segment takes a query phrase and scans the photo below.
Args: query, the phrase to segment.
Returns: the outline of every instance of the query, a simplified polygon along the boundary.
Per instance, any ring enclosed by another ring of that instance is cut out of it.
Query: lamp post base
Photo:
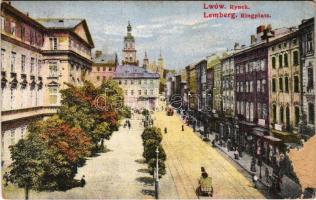
[[[159,199],[159,181],[157,180],[155,180],[155,199]]]

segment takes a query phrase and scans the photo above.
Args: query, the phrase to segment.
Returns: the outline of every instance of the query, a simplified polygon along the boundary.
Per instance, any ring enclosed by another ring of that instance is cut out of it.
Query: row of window
[[[247,81],[245,82],[236,82],[237,92],[253,92],[254,90],[254,86],[253,81]],[[264,93],[265,91],[266,84],[266,80],[257,80],[257,92],[261,92]]]
[[[130,90],[130,95],[134,96],[132,95],[134,95],[134,90]],[[142,95],[142,90],[138,90],[138,95]],[[145,89],[143,94],[145,95],[148,95],[147,89],[146,91]],[[154,93],[154,91],[152,90],[150,90],[150,95],[153,95]],[[125,90],[125,95],[128,95],[128,90]]]
[[[33,45],[42,46],[44,37],[42,33],[33,29],[32,27],[28,27],[28,29],[27,30],[25,25],[21,23],[17,23],[15,20],[7,18],[5,18],[1,16],[1,30],[5,30],[8,33],[16,37],[18,37],[23,41],[28,40],[32,46]]]
[[[277,56],[272,56],[272,68],[275,69],[276,69],[277,63],[278,65],[278,68],[288,67],[289,66],[288,57],[288,53],[287,53],[282,54],[284,55],[280,54]],[[298,51],[293,51],[293,61],[292,61],[294,66],[298,66],[299,64],[299,58]],[[277,61],[277,59],[278,60],[278,64]]]
[[[283,106],[279,106],[279,111],[277,116],[277,106],[278,105],[274,104],[272,106],[272,118],[274,123],[285,124],[289,125],[290,123],[290,111],[288,106],[287,106],[284,108]],[[294,116],[295,118],[294,125],[297,126],[299,121],[299,116],[300,110],[298,106],[295,106],[294,109]],[[278,121],[277,119],[278,117]]]
[[[108,67],[108,69],[107,71],[106,69],[107,67],[103,66],[102,69],[103,72],[108,71],[112,71],[112,67]],[[97,69],[98,73],[100,71],[100,67],[98,65]]]
[[[265,69],[265,60],[256,60],[258,61],[254,61],[244,64],[246,65],[240,65],[236,66],[236,74],[240,74],[256,71],[264,71]]]
[[[312,53],[314,50],[313,35],[313,30],[304,35],[302,39],[302,43],[304,54]]]
[[[28,127],[24,126],[20,128],[20,130],[15,129],[11,129],[10,132],[10,145],[15,145],[16,143],[16,139],[23,139],[25,137],[27,130],[27,128]],[[4,149],[5,143],[4,145],[5,138],[4,140],[5,135],[4,130],[1,134],[2,148],[3,151]],[[17,136],[18,133],[20,133],[20,136]],[[1,155],[3,159],[3,152]]]
[[[280,77],[277,79],[278,78],[272,78],[272,92],[277,92],[277,80],[278,80],[279,92],[284,92],[288,93],[289,91],[289,77],[285,76],[284,77]],[[299,78],[298,76],[294,76],[294,83],[293,88],[295,93],[298,93],[299,91]]]
[[[21,88],[19,91],[17,88],[9,88],[3,87],[2,92],[1,98],[3,110],[8,110],[8,109],[12,110],[17,109],[29,107],[39,106],[42,105],[43,101],[43,90]]]
[[[69,41],[69,47],[70,49],[73,48],[82,52],[86,54],[91,55],[91,51],[86,47],[83,45],[82,45],[70,38]],[[60,49],[59,44],[59,38],[57,37],[50,37],[49,40],[50,50],[56,50]]]
[[[251,102],[237,101],[237,114],[239,114],[245,116],[247,120],[252,121],[254,120],[254,108],[255,110],[254,106],[255,106],[253,102]],[[260,119],[266,119],[267,115],[267,105],[263,103],[257,103],[257,108],[256,106],[257,112],[257,118]]]
[[[102,80],[106,80],[107,78],[107,76],[102,76]],[[97,81],[100,81],[100,76],[95,77],[97,78]]]
[[[136,82],[140,85],[143,83],[143,84],[147,84],[148,83],[153,84],[154,82],[154,80],[149,80],[148,82],[145,78],[143,81],[139,79],[140,80],[133,80],[127,81],[129,80],[124,80],[124,82],[123,82],[120,80],[118,81],[119,85],[124,84],[125,85],[129,84],[133,85],[135,81]]]
[[[39,77],[41,73],[41,60],[33,57],[27,58],[26,55],[21,54],[20,64],[18,66],[17,59],[17,53],[13,51],[10,52],[10,54],[6,53],[6,50],[2,48],[1,51],[1,71],[6,71],[5,66],[5,61],[7,57],[8,56],[9,56],[10,64],[10,72],[12,72],[16,73],[17,71],[17,67],[20,66],[20,72],[23,73],[27,73],[26,69],[27,63],[28,59],[29,60],[30,66],[30,74],[37,74]]]
[[[83,45],[82,45],[71,38],[69,40],[69,48],[74,48],[80,51],[85,53],[86,54],[91,55],[91,53],[90,49],[86,47]]]
[[[292,44],[295,45],[297,44],[297,40],[295,37],[292,41]],[[283,48],[286,48],[287,46],[287,42],[284,42],[283,44]],[[282,45],[280,42],[278,45],[279,50],[280,49],[282,49]],[[275,47],[277,46],[272,46],[271,49],[273,51],[275,51]]]

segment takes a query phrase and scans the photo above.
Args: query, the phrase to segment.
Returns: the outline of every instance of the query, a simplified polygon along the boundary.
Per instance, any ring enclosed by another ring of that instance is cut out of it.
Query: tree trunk
[[[29,187],[27,185],[25,188],[25,200],[28,200],[29,198]]]
[[[102,137],[101,144],[101,149],[104,150],[104,139]]]

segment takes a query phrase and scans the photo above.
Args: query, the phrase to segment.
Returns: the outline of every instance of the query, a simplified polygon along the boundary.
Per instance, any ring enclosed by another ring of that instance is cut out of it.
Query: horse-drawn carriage
[[[199,179],[199,186],[196,191],[196,193],[198,197],[199,198],[203,196],[211,197],[213,196],[213,192],[212,181],[211,177],[205,177],[207,178],[203,178]]]

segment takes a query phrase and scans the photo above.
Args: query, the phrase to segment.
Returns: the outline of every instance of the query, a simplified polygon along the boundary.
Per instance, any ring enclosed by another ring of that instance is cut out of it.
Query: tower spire
[[[130,32],[132,31],[132,26],[130,25],[130,21],[128,21],[127,31]]]
[[[145,53],[143,61],[143,68],[147,69],[149,65],[149,60],[147,56],[147,52],[145,49]]]

